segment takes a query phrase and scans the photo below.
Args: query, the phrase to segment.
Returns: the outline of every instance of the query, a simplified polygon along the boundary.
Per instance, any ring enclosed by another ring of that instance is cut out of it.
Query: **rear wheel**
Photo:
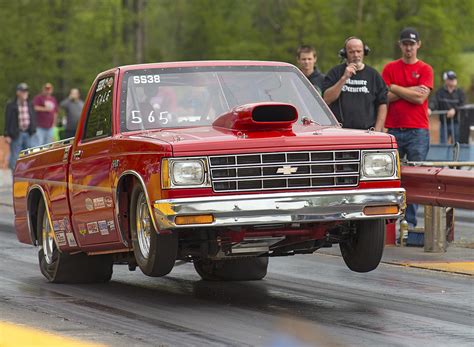
[[[340,243],[340,247],[343,258],[346,264],[352,271],[359,272],[368,272],[374,270],[379,264],[381,260],[385,243],[385,220],[366,220],[357,222],[357,231],[348,242]]]
[[[212,281],[240,281],[261,280],[266,276],[267,272],[268,262],[269,262],[268,257],[251,257],[247,258],[239,258],[222,260],[196,259],[194,262],[195,271],[200,275],[202,279]]]
[[[111,279],[113,268],[113,260],[110,255],[88,256],[84,253],[71,255],[60,252],[56,244],[53,229],[49,220],[45,205],[41,200],[38,212],[37,228],[38,232],[39,248],[38,254],[40,270],[50,283],[86,283],[107,282]]]
[[[149,208],[146,197],[140,185],[135,185],[132,192],[130,206],[130,227],[132,238],[133,246],[136,262],[144,274],[154,277],[159,277],[168,274],[172,269],[176,260],[178,247],[178,240],[177,233],[165,234],[158,234],[154,228]]]

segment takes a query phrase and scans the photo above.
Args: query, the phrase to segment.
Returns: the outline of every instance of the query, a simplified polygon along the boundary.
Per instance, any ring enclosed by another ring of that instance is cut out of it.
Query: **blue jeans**
[[[19,155],[20,151],[31,147],[34,145],[33,138],[34,135],[30,136],[28,132],[26,132],[20,131],[19,135],[16,139],[12,139],[10,145],[10,151],[9,166],[12,171],[14,171],[17,159]]]
[[[38,127],[36,130],[35,138],[35,142],[37,146],[38,146],[50,143],[54,141],[53,132],[53,128],[42,128]]]
[[[453,137],[452,138],[452,142],[453,144],[459,141],[459,123],[453,118],[449,119],[445,120],[447,121],[441,120],[440,133],[440,144],[447,144],[449,136]],[[453,134],[453,127],[454,129],[454,137]]]
[[[420,129],[416,128],[410,129],[400,129],[392,128],[388,129],[388,133],[395,136],[398,146],[399,155],[401,160],[406,157],[407,161],[422,161],[426,160],[429,148],[429,129]],[[418,225],[417,224],[416,212],[419,205],[414,204],[408,204],[405,215],[406,221],[414,226]]]

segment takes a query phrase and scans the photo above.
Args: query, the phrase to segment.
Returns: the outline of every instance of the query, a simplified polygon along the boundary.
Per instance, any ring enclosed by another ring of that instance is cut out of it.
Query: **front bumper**
[[[195,227],[220,227],[271,224],[323,222],[383,218],[396,218],[403,214],[406,204],[404,188],[392,188],[390,189],[343,190],[325,192],[306,192],[267,194],[255,194],[160,200],[155,201],[153,205],[155,224],[159,230]],[[195,216],[197,215],[213,215],[213,222],[208,224],[198,224],[178,225],[174,222],[177,216]],[[364,214],[364,207],[381,206],[398,205],[398,214],[368,215]]]

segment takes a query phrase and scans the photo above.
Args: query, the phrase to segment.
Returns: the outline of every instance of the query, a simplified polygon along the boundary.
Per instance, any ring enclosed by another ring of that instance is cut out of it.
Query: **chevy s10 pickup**
[[[316,90],[296,67],[288,63],[245,61],[209,61],[144,64],[118,67],[99,74],[89,91],[75,137],[22,151],[14,172],[14,197],[15,225],[19,241],[38,246],[40,272],[51,282],[64,283],[105,282],[111,279],[114,264],[128,264],[130,271],[138,267],[148,276],[163,276],[169,273],[177,261],[192,262],[198,274],[205,280],[260,280],[266,275],[269,257],[310,254],[321,248],[339,244],[344,261],[352,271],[367,272],[377,268],[383,253],[386,222],[401,217],[405,207],[405,191],[400,185],[400,169],[396,142],[393,136],[369,130],[342,129]]]

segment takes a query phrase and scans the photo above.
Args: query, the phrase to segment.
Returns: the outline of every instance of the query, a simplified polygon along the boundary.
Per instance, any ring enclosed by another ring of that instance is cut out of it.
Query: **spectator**
[[[441,124],[440,131],[440,144],[446,144],[450,135],[452,139],[452,143],[459,142],[459,123],[457,107],[464,105],[465,99],[465,95],[463,90],[457,87],[457,77],[454,71],[448,71],[443,73],[444,86],[438,89],[430,102],[430,109],[433,110],[447,111],[447,113],[440,115],[440,120]],[[454,134],[451,132],[454,128]]]
[[[319,70],[316,65],[317,61],[317,53],[314,47],[307,45],[303,45],[298,48],[297,53],[297,62],[300,69],[303,73],[318,91],[321,95],[321,93],[323,82],[325,76]]]
[[[80,92],[76,87],[70,90],[68,98],[64,100],[60,103],[61,108],[65,110],[66,115],[65,132],[64,136],[67,138],[74,137],[79,119],[80,119],[81,114],[84,103],[84,101],[80,99]]]
[[[16,161],[21,150],[26,149],[35,145],[33,140],[36,129],[36,115],[32,104],[28,99],[28,87],[26,83],[19,83],[16,88],[16,98],[8,103],[7,102],[5,113],[5,138],[10,147],[10,153],[9,166],[12,171],[15,169]]]
[[[42,89],[42,93],[34,97],[33,102],[34,108],[37,114],[37,126],[36,139],[37,145],[41,145],[52,142],[54,141],[53,128],[56,124],[58,109],[58,104],[56,98],[52,95],[53,91],[53,87],[51,83],[46,83]]]
[[[468,89],[468,100],[470,103],[474,103],[474,75],[471,75],[471,83],[469,88]]]
[[[433,68],[417,58],[417,52],[421,45],[418,32],[411,27],[401,30],[399,44],[402,55],[401,59],[390,62],[383,69],[382,75],[389,89],[388,97],[389,103],[388,112],[385,126],[390,134],[394,135],[397,141],[400,158],[406,157],[408,161],[425,161],[429,148],[429,129],[428,106],[428,97],[433,86]],[[416,205],[408,205],[405,217],[407,221],[412,227],[416,226]]]
[[[380,74],[373,68],[363,63],[365,55],[369,53],[369,49],[358,37],[349,37],[345,42],[343,47],[339,53],[340,57],[345,59],[345,62],[332,68],[327,74],[324,80],[323,87],[323,97],[325,101],[345,128],[366,129],[373,128],[377,131],[383,131],[387,110],[387,88]]]

